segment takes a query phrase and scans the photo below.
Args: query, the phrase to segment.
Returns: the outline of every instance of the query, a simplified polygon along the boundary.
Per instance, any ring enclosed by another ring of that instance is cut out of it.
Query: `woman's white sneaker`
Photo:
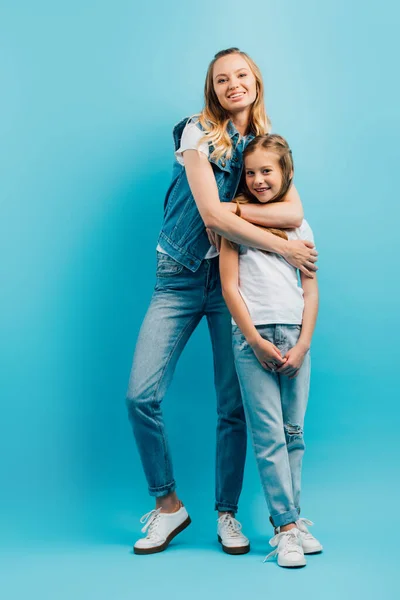
[[[140,521],[144,526],[141,533],[146,533],[146,537],[139,539],[135,544],[133,549],[135,554],[150,554],[160,552],[166,549],[172,539],[187,527],[192,522],[184,506],[182,506],[179,510],[173,513],[164,513],[159,509],[152,510],[143,516]]]
[[[303,518],[299,518],[296,522],[296,525],[300,532],[303,548],[305,554],[312,554],[321,552],[323,549],[323,547],[319,541],[308,531],[307,526],[311,526],[315,523],[307,519]]]
[[[264,562],[265,562],[270,558],[277,555],[277,562],[280,567],[302,567],[306,565],[306,561],[303,550],[300,531],[296,528],[292,528],[292,529],[276,534],[269,542],[271,546],[277,548],[265,557]]]
[[[250,544],[248,538],[241,532],[242,526],[230,513],[226,513],[217,519],[218,526],[217,528],[218,540],[221,544],[224,552],[234,555],[238,555],[248,553],[250,549]]]

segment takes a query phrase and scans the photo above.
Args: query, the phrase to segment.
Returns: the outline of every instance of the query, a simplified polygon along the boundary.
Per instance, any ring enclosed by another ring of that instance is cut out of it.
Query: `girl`
[[[216,508],[219,512],[218,535],[224,550],[229,553],[240,554],[249,551],[249,540],[240,532],[240,524],[234,519],[241,490],[246,448],[246,428],[242,402],[232,354],[230,317],[221,293],[218,260],[219,234],[236,242],[278,253],[310,277],[315,269],[316,252],[310,242],[287,241],[253,226],[249,221],[268,226],[293,227],[302,219],[302,208],[297,192],[292,188],[280,205],[245,207],[242,220],[233,213],[235,207],[230,203],[236,192],[241,173],[243,148],[253,137],[268,132],[269,124],[264,105],[263,83],[259,69],[247,55],[235,47],[216,54],[208,69],[205,86],[205,108],[196,118],[182,120],[173,131],[176,153],[172,180],[164,204],[164,219],[157,249],[157,278],[154,293],[137,341],[127,396],[128,411],[151,495],[156,498],[156,507],[142,518],[144,536],[134,546],[135,553],[148,554],[164,550],[174,536],[188,526],[190,519],[175,491],[176,486],[161,409],[161,404],[172,378],[178,359],[188,340],[203,316],[207,318],[213,348],[217,405]]]
[[[306,530],[311,521],[300,519],[300,491],[301,467],[304,450],[303,425],[309,390],[310,370],[309,350],[318,310],[318,291],[316,278],[309,278],[302,273],[299,287],[297,269],[276,253],[265,252],[249,244],[234,244],[223,238],[221,250],[220,269],[223,295],[233,318],[233,349],[247,421],[251,434],[257,462],[275,533],[269,544],[278,548],[267,557],[277,554],[279,566],[297,567],[306,565],[304,554],[322,551],[322,545]],[[281,202],[292,188],[293,170],[292,153],[286,141],[278,135],[263,135],[253,138],[244,152],[243,194],[238,197],[237,214],[241,212],[242,203],[256,203],[262,205]],[[312,232],[305,219],[298,228],[286,231],[269,230],[281,239],[305,239],[314,243]]]

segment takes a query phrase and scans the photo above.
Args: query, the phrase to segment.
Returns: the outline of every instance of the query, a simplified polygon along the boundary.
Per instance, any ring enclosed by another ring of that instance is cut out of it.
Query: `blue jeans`
[[[161,408],[161,404],[173,376],[177,362],[188,340],[204,315],[207,319],[212,345],[214,360],[214,377],[216,390],[218,415],[216,459],[216,509],[236,512],[242,486],[246,449],[246,427],[244,411],[232,351],[232,336],[230,316],[222,296],[219,274],[219,258],[203,260],[199,269],[194,273],[165,254],[157,253],[157,280],[151,303],[141,328],[135,351],[127,396],[128,411],[151,495],[156,497],[166,495],[176,489],[171,458]],[[201,404],[197,410],[201,422]]]
[[[238,327],[233,326],[233,345],[236,368],[238,374],[247,421],[249,427],[262,484],[273,524],[276,528],[295,521],[299,518],[300,508],[301,474],[302,461],[305,448],[303,436],[304,418],[308,399],[310,376],[310,356],[308,351],[296,378],[291,380],[286,376],[264,370]],[[257,328],[262,337],[275,344],[281,352],[282,356],[297,343],[301,329],[300,325],[262,325]]]

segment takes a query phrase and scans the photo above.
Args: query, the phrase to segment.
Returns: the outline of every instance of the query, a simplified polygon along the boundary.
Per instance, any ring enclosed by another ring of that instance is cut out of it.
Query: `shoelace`
[[[266,556],[263,562],[265,562],[270,558],[276,556],[278,553],[278,546],[281,539],[285,537],[287,538],[287,542],[285,547],[283,550],[284,554],[291,552],[299,552],[299,548],[300,544],[297,533],[295,528],[294,528],[275,535],[269,542],[272,547],[276,546],[276,548]]]
[[[153,509],[141,517],[140,522],[145,526],[141,529],[142,533],[147,533],[146,537],[150,539],[155,536],[159,519],[160,511],[161,513],[161,508],[157,509]]]
[[[305,518],[299,518],[296,522],[296,524],[299,530],[303,533],[305,538],[308,539],[313,538],[312,534],[308,531],[307,526],[311,526],[315,524],[312,521]]]
[[[227,513],[222,516],[217,520],[225,529],[230,537],[239,537],[242,526],[240,522],[236,520],[233,516]]]

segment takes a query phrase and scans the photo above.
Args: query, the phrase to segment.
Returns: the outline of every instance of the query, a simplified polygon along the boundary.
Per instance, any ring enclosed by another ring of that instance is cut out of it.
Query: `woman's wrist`
[[[236,203],[232,202],[221,202],[221,206],[226,210],[227,210],[232,213],[235,213],[237,208]]]
[[[287,261],[290,253],[290,246],[287,240],[278,237],[278,239],[281,244],[281,248],[282,250],[278,253]]]

